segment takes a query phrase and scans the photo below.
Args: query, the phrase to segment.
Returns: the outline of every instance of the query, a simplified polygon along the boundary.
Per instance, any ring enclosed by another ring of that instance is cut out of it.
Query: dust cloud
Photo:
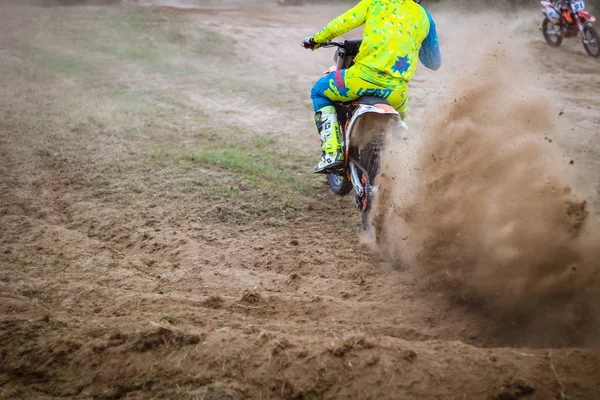
[[[600,292],[600,251],[598,222],[584,196],[571,188],[577,166],[561,155],[558,144],[551,138],[556,137],[555,116],[550,105],[525,83],[517,81],[518,71],[507,61],[499,65],[498,60],[510,60],[509,54],[500,50],[490,53],[477,71],[468,73],[456,85],[451,96],[432,112],[429,121],[418,134],[420,142],[413,151],[404,143],[392,143],[379,178],[379,196],[372,215],[376,245],[384,256],[403,267],[419,272],[432,287],[447,291],[451,297],[477,303],[497,312],[498,316],[531,329],[534,343],[598,345],[591,342],[597,333]]]

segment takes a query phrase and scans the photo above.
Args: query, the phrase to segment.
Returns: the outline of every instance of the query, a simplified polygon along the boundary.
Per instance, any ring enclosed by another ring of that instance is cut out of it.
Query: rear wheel
[[[343,176],[333,173],[328,173],[326,177],[327,178],[327,182],[331,190],[336,194],[342,196],[347,195],[351,191],[353,187],[352,183],[347,176]]]
[[[600,43],[597,32],[594,27],[586,26],[583,30],[583,44],[587,54],[597,59],[600,55]]]
[[[380,168],[380,154],[383,148],[384,141],[382,137],[375,137],[362,149],[360,151],[360,161],[362,166],[364,167],[368,174],[371,186],[373,185]],[[372,194],[368,201],[366,210],[362,214],[363,227],[366,231],[370,231],[371,227],[368,214],[370,210],[372,202]]]
[[[548,45],[553,47],[557,47],[561,45],[563,38],[562,33],[561,35],[560,25],[558,21],[551,21],[546,17],[542,24],[542,30],[544,38]]]

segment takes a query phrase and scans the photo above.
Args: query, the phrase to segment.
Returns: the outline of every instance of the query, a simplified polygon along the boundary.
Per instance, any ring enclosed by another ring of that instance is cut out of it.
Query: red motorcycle
[[[581,33],[583,44],[588,55],[596,58],[600,56],[600,42],[597,31],[591,24],[597,19],[585,9],[585,4],[583,0],[558,1],[553,3],[546,1],[540,2],[543,7],[542,12],[545,16],[542,26],[543,35],[547,43],[553,47],[558,47],[562,42],[563,38],[572,38]]]

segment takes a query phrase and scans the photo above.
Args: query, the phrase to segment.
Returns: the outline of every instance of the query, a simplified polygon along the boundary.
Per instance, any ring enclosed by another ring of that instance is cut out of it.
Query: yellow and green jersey
[[[323,29],[314,36],[315,43],[323,43],[347,32],[364,24],[364,34],[359,53],[355,58],[356,67],[360,70],[363,79],[382,86],[391,87],[409,82],[414,75],[419,57],[425,66],[431,69],[438,69],[441,63],[441,58],[435,25],[432,18],[426,10],[412,0],[362,0],[359,4],[332,21]]]

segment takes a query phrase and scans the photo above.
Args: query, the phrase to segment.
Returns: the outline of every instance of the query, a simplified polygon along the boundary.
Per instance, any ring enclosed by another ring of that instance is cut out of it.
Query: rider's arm
[[[372,0],[361,0],[359,4],[345,13],[333,20],[312,38],[318,43],[323,43],[350,31],[351,30],[358,27],[364,23],[366,19],[368,8]]]
[[[430,30],[428,35],[423,42],[419,53],[419,57],[424,66],[430,69],[434,70],[438,70],[441,66],[441,56],[437,34],[436,27],[434,22],[430,14],[425,10],[429,19],[430,25]]]

